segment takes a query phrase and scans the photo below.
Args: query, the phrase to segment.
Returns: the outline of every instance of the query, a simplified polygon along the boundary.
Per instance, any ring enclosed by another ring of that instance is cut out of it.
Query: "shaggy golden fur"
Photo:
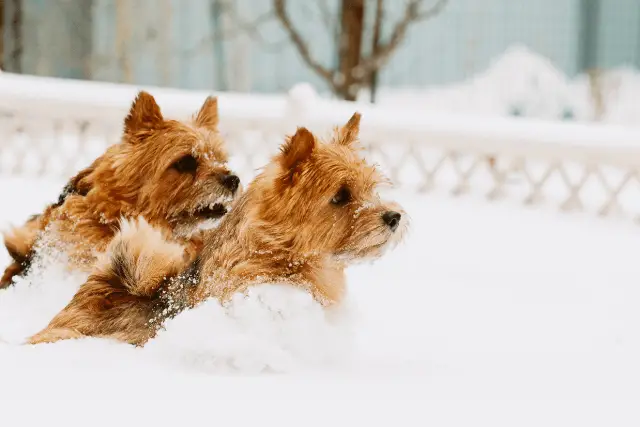
[[[74,194],[86,195],[89,189],[87,183],[81,181],[93,170],[93,165],[81,171],[75,176],[70,179],[60,195],[57,202],[46,207],[45,211],[41,214],[34,215],[21,227],[14,228],[4,233],[4,242],[7,250],[12,259],[11,264],[6,268],[0,281],[0,289],[8,286],[13,282],[13,278],[23,274],[30,266],[35,250],[34,246],[43,229],[44,219],[49,217],[54,209],[59,208],[64,202],[67,196]],[[101,161],[100,157],[93,162],[96,164]]]
[[[15,274],[21,274],[31,261],[35,252],[52,248],[68,252],[72,269],[91,270],[97,253],[103,252],[118,230],[120,219],[142,216],[155,227],[169,231],[173,237],[190,241],[189,252],[194,254],[198,244],[198,238],[191,235],[203,222],[223,216],[233,199],[239,192],[239,179],[226,167],[227,157],[223,141],[218,132],[218,114],[217,99],[209,97],[191,121],[185,122],[164,119],[154,98],[146,92],[139,92],[125,120],[122,141],[112,146],[89,167],[77,174],[65,188],[58,202],[47,207],[43,214],[32,218],[22,227],[14,229],[5,234],[5,244],[14,261],[5,271],[0,287],[9,286]]]
[[[30,343],[51,342],[72,337],[89,336],[110,337],[140,346],[153,336],[166,319],[211,297],[217,298],[224,303],[235,293],[260,283],[286,283],[306,289],[325,307],[340,302],[345,292],[344,268],[354,261],[377,258],[401,239],[407,225],[399,206],[381,201],[375,190],[384,178],[358,155],[359,114],[355,114],[345,126],[337,130],[332,142],[323,143],[302,127],[282,146],[281,151],[251,184],[216,230],[207,231],[203,237],[204,247],[195,260],[186,263],[181,255],[180,246],[164,239],[163,234],[143,222],[125,224],[112,242],[97,268],[68,305],[50,323],[47,328],[30,339]]]

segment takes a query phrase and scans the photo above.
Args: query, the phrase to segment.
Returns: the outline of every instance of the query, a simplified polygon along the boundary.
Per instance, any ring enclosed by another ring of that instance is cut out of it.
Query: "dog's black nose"
[[[393,211],[388,211],[384,213],[383,212],[382,218],[385,224],[387,224],[392,231],[396,230],[400,222],[401,218],[401,214],[397,212]]]
[[[233,193],[235,193],[239,187],[240,181],[239,177],[235,175],[230,174],[228,175],[224,175],[221,179],[222,185],[228,189]]]

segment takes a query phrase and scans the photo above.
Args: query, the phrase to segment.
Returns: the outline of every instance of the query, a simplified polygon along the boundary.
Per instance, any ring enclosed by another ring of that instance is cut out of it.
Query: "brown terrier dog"
[[[68,182],[59,196],[58,201],[47,206],[42,214],[38,214],[31,216],[25,224],[21,227],[14,228],[4,233],[4,242],[7,250],[12,259],[11,264],[6,268],[0,281],[0,289],[7,287],[13,283],[13,278],[25,274],[30,267],[35,254],[35,245],[38,238],[43,230],[43,219],[50,217],[53,210],[60,207],[68,196],[72,194],[86,195],[89,189],[88,183],[82,181],[93,169],[93,165],[81,171]],[[99,163],[103,157],[100,157],[94,161],[94,165]]]
[[[187,239],[204,222],[222,217],[239,190],[239,178],[226,167],[227,157],[223,141],[218,131],[218,110],[216,98],[208,98],[191,121],[185,122],[164,119],[154,98],[149,93],[139,92],[124,122],[124,133],[121,142],[112,146],[89,167],[74,177],[65,188],[57,204],[49,205],[42,215],[34,217],[22,227],[11,231],[5,237],[5,244],[14,261],[5,272],[0,288],[9,285],[16,274],[21,274],[37,253],[51,249],[61,250],[68,254],[71,268],[91,271],[96,253],[103,252],[118,230],[120,219],[142,216],[154,226],[167,231],[175,238]]]
[[[307,289],[320,304],[327,306],[340,302],[345,292],[344,268],[353,261],[376,258],[401,239],[407,224],[398,205],[382,203],[374,189],[383,179],[376,170],[357,155],[357,144],[360,115],[356,113],[344,127],[338,130],[332,143],[322,143],[303,127],[281,147],[281,152],[250,185],[218,228],[204,234],[204,248],[193,262],[185,263],[180,245],[165,241],[161,233],[142,221],[124,224],[95,270],[65,309],[58,314],[43,331],[30,338],[30,343],[53,342],[62,339],[89,336],[107,337],[141,345],[154,336],[166,319],[211,297],[226,302],[236,292],[244,292],[249,286],[267,283],[286,283]]]

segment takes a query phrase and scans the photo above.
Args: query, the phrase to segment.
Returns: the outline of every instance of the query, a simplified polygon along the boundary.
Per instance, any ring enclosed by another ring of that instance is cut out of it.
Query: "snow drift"
[[[185,311],[167,322],[164,329],[144,347],[143,353],[150,357],[182,368],[208,372],[287,372],[335,364],[347,359],[351,341],[348,303],[336,308],[326,309],[319,305],[308,292],[287,285],[265,284],[250,288],[247,294],[236,294],[231,301],[223,305],[212,299],[194,309]],[[65,257],[58,252],[51,252],[38,258],[27,277],[17,279],[15,286],[0,292],[0,336],[5,342],[17,345],[46,326],[53,316],[66,305],[78,288],[87,278],[86,274],[69,272],[65,268]]]

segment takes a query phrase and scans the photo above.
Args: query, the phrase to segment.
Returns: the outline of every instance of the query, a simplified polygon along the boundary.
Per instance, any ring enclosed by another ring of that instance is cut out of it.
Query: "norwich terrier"
[[[0,281],[0,289],[8,286],[13,283],[13,278],[25,274],[30,267],[33,259],[35,250],[34,246],[39,236],[43,229],[43,218],[47,218],[51,215],[51,211],[61,206],[64,202],[67,196],[74,194],[86,195],[88,188],[82,186],[81,181],[87,174],[91,172],[92,166],[81,171],[68,182],[59,196],[58,201],[47,206],[42,214],[38,214],[31,216],[23,226],[14,228],[4,233],[4,242],[7,250],[12,259],[11,264],[6,268]],[[94,164],[98,163],[101,159],[101,157],[94,161]]]
[[[15,229],[5,235],[5,244],[13,260],[5,272],[0,288],[11,283],[15,275],[23,273],[37,253],[51,249],[61,250],[68,255],[71,268],[91,271],[96,253],[103,252],[118,230],[120,219],[143,217],[153,226],[168,231],[171,237],[197,244],[197,238],[191,235],[201,226],[224,215],[234,197],[240,193],[240,179],[227,168],[227,155],[223,141],[218,131],[218,110],[216,98],[209,97],[190,121],[186,122],[164,119],[154,97],[145,92],[139,92],[125,120],[122,141],[112,146],[89,167],[78,174],[66,186],[57,203],[50,205],[41,215],[33,217],[23,227]]]
[[[29,343],[53,342],[62,339],[88,336],[107,337],[141,345],[154,336],[165,320],[213,296],[225,304],[235,292],[245,292],[250,286],[271,283],[288,284],[308,290],[316,301],[326,307],[339,303],[345,294],[344,268],[355,261],[377,258],[400,240],[406,228],[406,216],[398,205],[381,202],[375,188],[385,180],[375,168],[358,156],[358,138],[360,115],[356,113],[345,126],[337,130],[331,142],[324,144],[305,128],[301,128],[283,144],[279,153],[254,180],[216,230],[207,231],[203,236],[204,248],[192,262],[185,262],[180,244],[165,241],[162,233],[143,221],[125,222],[88,280],[69,303],[44,330],[30,338]]]

